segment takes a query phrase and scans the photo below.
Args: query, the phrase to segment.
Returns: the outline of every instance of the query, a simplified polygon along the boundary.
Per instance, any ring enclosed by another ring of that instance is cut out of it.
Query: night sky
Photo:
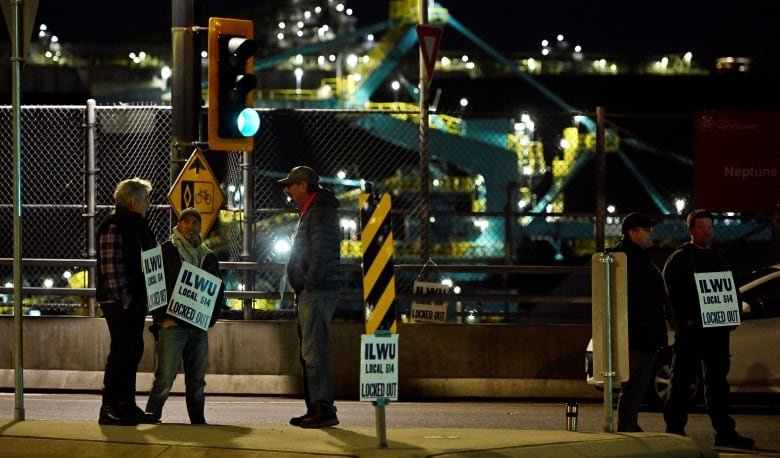
[[[725,2],[678,0],[635,1],[615,0],[580,2],[571,1],[441,0],[441,4],[456,18],[484,41],[501,51],[534,52],[539,50],[541,39],[552,39],[561,32],[572,45],[579,44],[586,53],[646,54],[693,51],[695,59],[700,58],[710,61],[714,57],[726,55],[751,56],[762,66],[780,68],[780,2],[763,0],[744,0],[737,2]],[[41,0],[36,24],[43,22],[64,42],[157,41],[170,39],[171,2],[162,0],[139,0],[125,1],[83,0],[76,2]],[[290,2],[283,0],[200,0],[203,16],[243,17],[250,9],[260,9],[272,24],[277,8]],[[382,0],[352,0],[347,2],[358,18],[360,27],[387,19],[387,3]],[[442,49],[468,49],[476,47],[448,26],[445,30]]]

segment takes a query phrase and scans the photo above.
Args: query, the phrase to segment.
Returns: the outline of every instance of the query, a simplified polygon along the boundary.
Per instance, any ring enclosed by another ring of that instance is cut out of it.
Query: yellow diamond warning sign
[[[219,214],[221,208],[225,202],[225,197],[214,174],[200,149],[195,149],[183,168],[168,195],[169,202],[178,217],[185,208],[194,207],[202,214],[201,235],[204,239]]]

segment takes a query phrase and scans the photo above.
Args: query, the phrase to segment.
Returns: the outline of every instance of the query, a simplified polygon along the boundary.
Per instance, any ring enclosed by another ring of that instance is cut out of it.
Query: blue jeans
[[[296,320],[300,346],[300,361],[302,366],[304,395],[308,413],[318,409],[335,412],[333,382],[331,372],[329,344],[329,326],[339,299],[339,291],[304,291],[296,295]]]
[[[166,328],[160,328],[156,345],[156,353],[157,361],[153,385],[145,410],[160,419],[163,407],[169,395],[171,388],[180,366],[183,360],[185,379],[186,403],[188,413],[191,423],[196,424],[205,423],[204,411],[205,395],[205,376],[208,365],[208,333],[200,329],[186,325],[176,325]]]

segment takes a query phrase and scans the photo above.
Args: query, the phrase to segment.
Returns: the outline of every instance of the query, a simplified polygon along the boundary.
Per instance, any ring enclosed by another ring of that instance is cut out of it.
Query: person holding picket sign
[[[147,422],[159,422],[166,401],[182,361],[184,365],[186,406],[191,424],[206,424],[204,412],[205,398],[205,376],[208,364],[208,329],[214,325],[224,304],[224,287],[222,283],[217,256],[203,244],[200,235],[202,214],[194,207],[183,210],[169,240],[161,245],[166,286],[169,295],[168,303],[152,311],[154,323],[150,328],[156,339],[156,356],[157,361],[152,389],[145,409]]]
[[[755,444],[752,439],[739,435],[735,430],[735,421],[729,415],[729,401],[730,389],[727,378],[730,367],[730,332],[740,323],[737,290],[733,277],[720,253],[712,247],[713,235],[713,215],[705,210],[699,209],[691,212],[686,219],[691,241],[682,245],[670,255],[664,267],[663,275],[670,302],[675,325],[670,392],[664,410],[666,432],[684,435],[688,416],[687,409],[691,394],[690,390],[700,367],[703,376],[704,394],[708,414],[715,432],[714,446],[719,447],[751,448]]]

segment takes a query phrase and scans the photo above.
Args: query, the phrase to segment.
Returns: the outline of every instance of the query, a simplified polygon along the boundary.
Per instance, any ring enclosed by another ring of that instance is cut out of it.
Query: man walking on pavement
[[[306,414],[290,420],[290,424],[304,428],[324,428],[339,424],[334,403],[334,393],[329,352],[329,325],[339,300],[341,279],[340,262],[340,231],[337,210],[340,204],[333,192],[319,185],[319,177],[313,169],[305,166],[299,166],[292,169],[287,177],[278,181],[284,192],[297,207],[299,216],[287,267],[287,274],[289,282],[295,293],[296,324],[299,338]]]

